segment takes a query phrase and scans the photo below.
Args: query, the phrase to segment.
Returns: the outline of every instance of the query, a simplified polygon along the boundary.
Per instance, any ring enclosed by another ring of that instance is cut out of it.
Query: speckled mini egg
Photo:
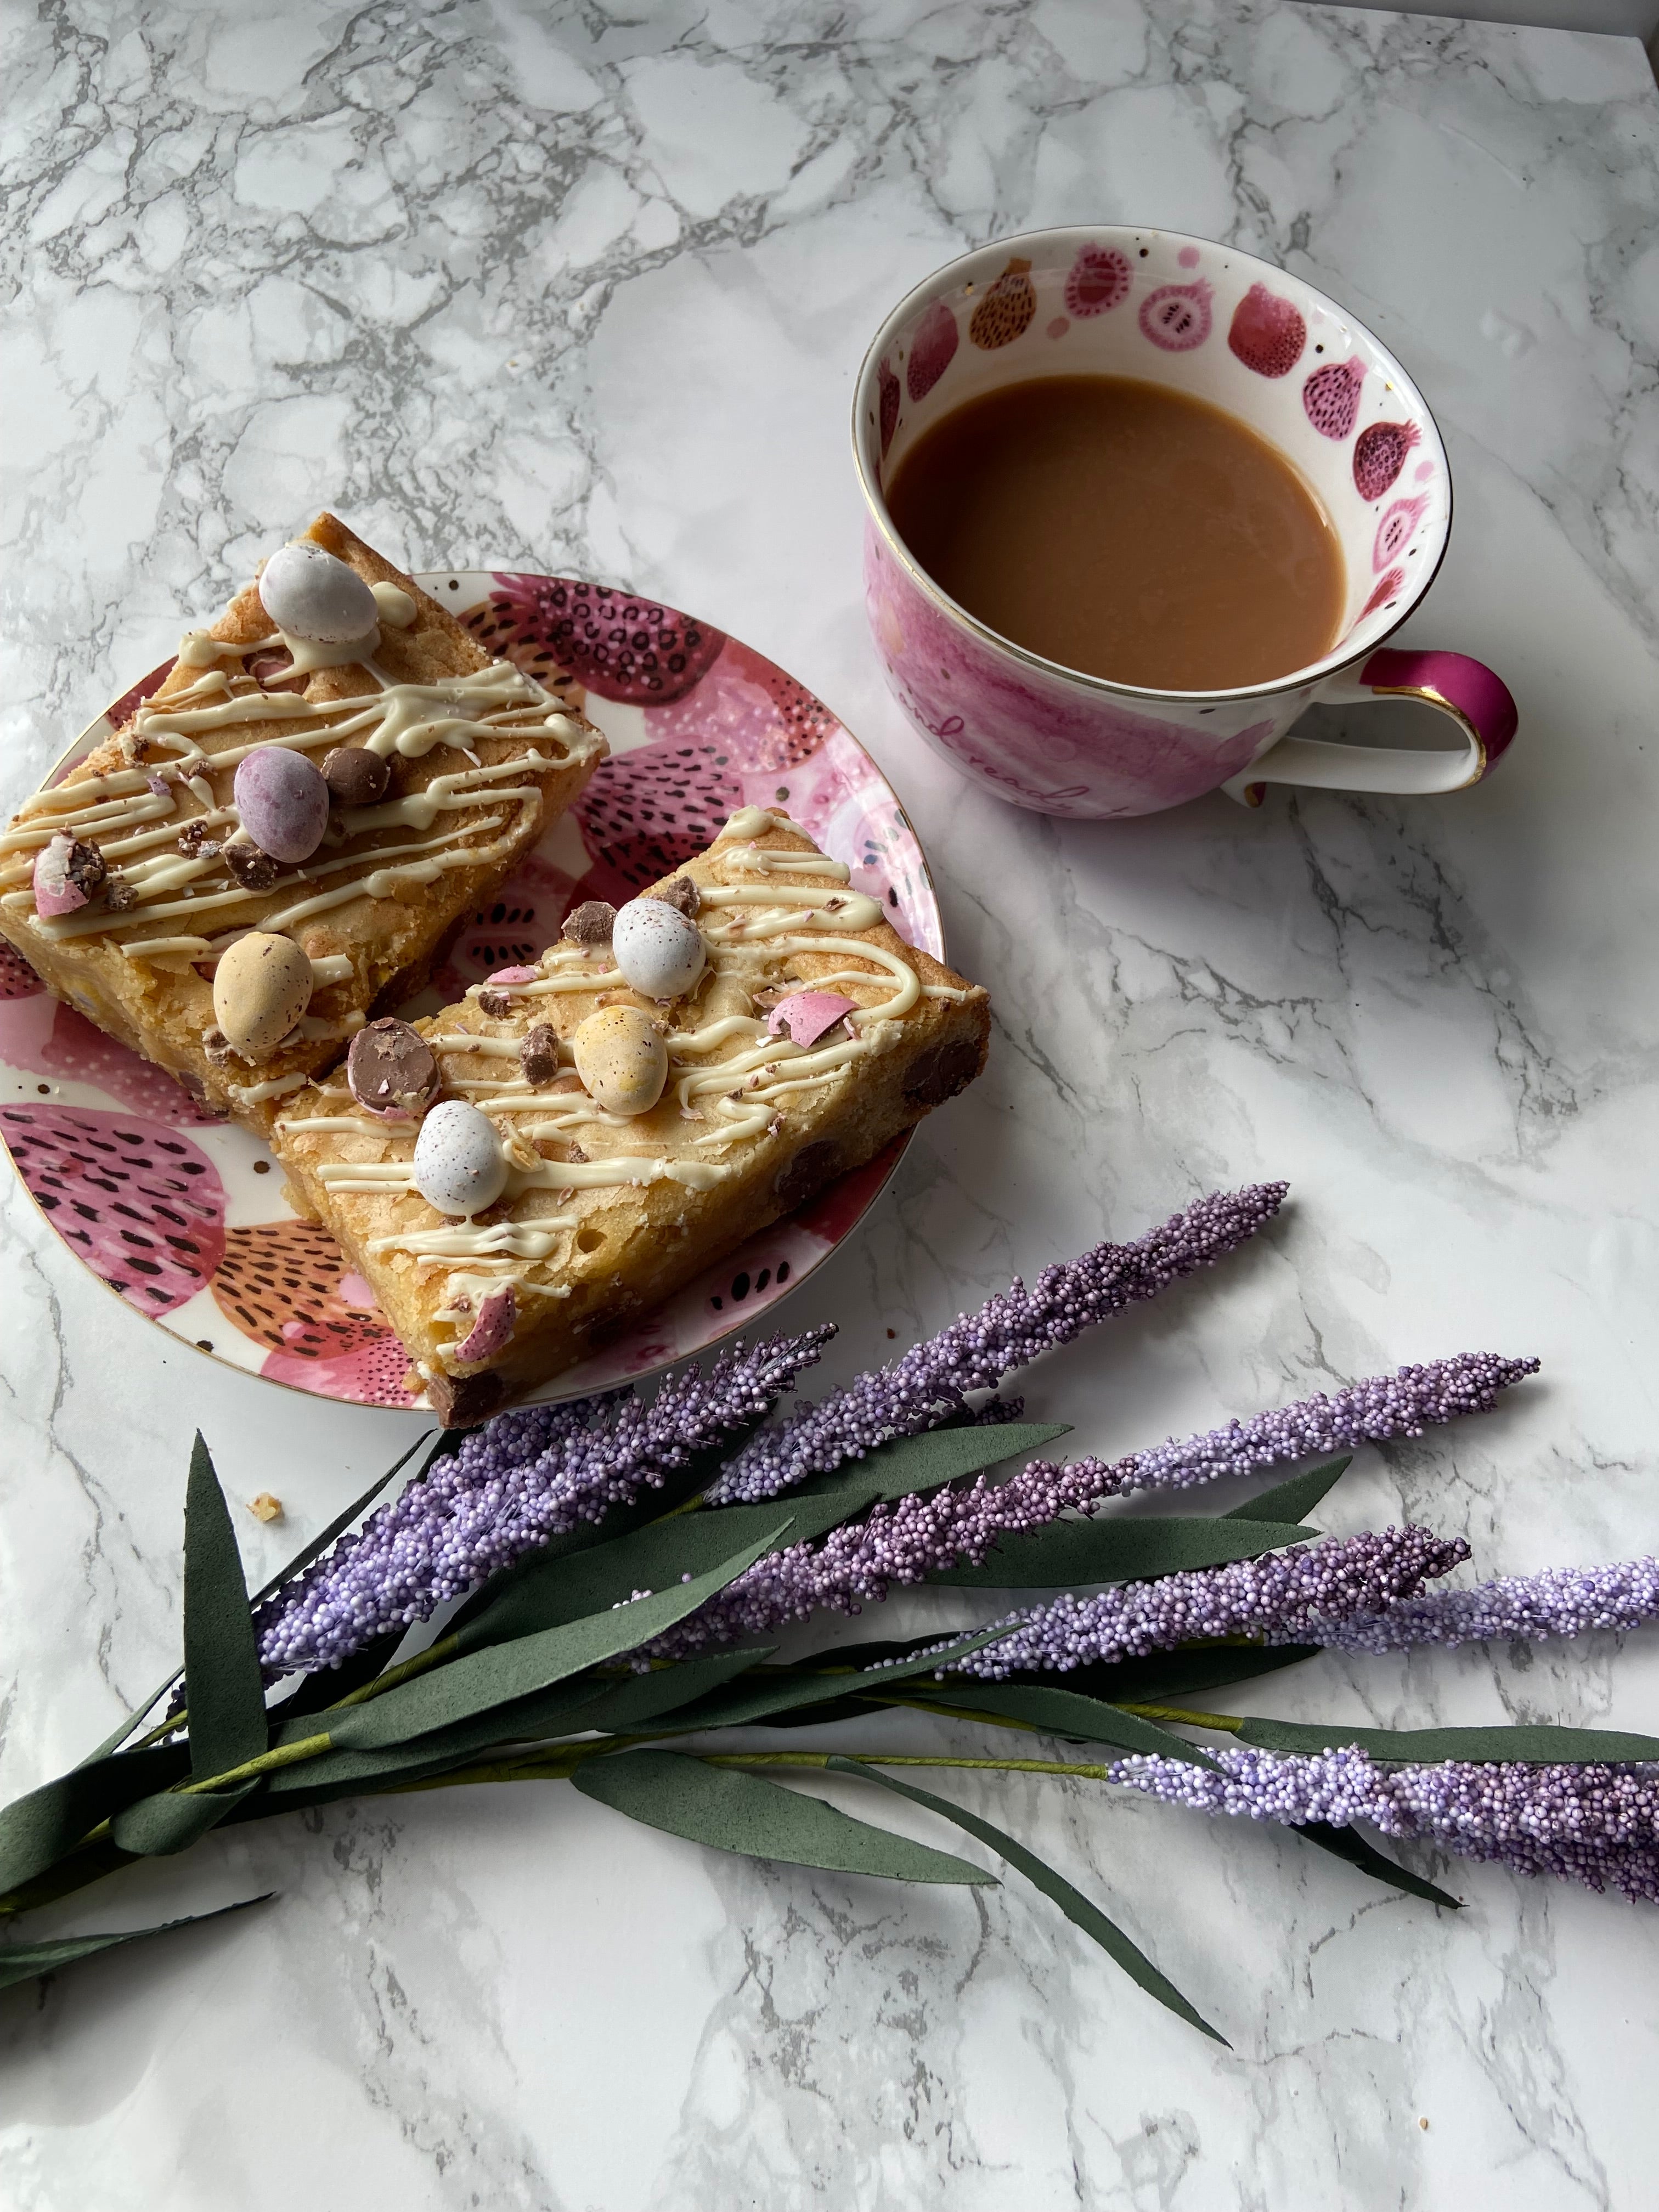
[[[215,1019],[231,1048],[246,1059],[257,1061],[268,1058],[304,1014],[313,992],[311,962],[298,945],[284,935],[252,931],[232,944],[218,961],[212,982]]]
[[[417,1135],[413,1160],[413,1179],[421,1194],[440,1212],[450,1217],[470,1217],[490,1206],[501,1195],[507,1181],[508,1167],[496,1128],[483,1113],[465,1101],[442,1100],[428,1112]]]
[[[319,643],[340,644],[366,637],[378,628],[380,611],[372,589],[350,567],[313,543],[298,543],[282,547],[269,558],[258,580],[258,594],[267,614],[278,629],[294,637]]]
[[[630,987],[656,1000],[677,998],[690,989],[702,972],[704,962],[704,943],[696,923],[665,902],[647,897],[630,901],[617,911],[612,932],[613,958]]]
[[[331,793],[323,774],[306,755],[277,744],[260,744],[246,755],[235,768],[234,799],[245,830],[260,849],[279,861],[293,864],[305,860],[317,849],[327,828]]]
[[[572,1042],[577,1073],[590,1095],[603,1109],[630,1117],[648,1112],[661,1097],[668,1077],[668,1054],[664,1037],[648,1015],[635,1006],[617,1006],[600,1009],[586,1017],[575,1030]]]

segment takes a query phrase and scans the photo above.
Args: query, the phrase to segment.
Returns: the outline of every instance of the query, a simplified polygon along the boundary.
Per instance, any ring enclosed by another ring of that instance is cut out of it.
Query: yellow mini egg
[[[311,963],[297,944],[285,935],[254,931],[235,940],[220,958],[214,975],[213,1000],[216,1019],[229,1046],[245,1059],[256,1061],[269,1058],[305,1012],[313,988]]]
[[[647,1113],[661,1097],[668,1076],[668,1056],[664,1037],[651,1017],[635,1006],[620,1005],[600,1009],[587,1017],[578,1027],[572,1040],[576,1070],[586,1089],[597,1103],[612,1113],[629,1116]]]

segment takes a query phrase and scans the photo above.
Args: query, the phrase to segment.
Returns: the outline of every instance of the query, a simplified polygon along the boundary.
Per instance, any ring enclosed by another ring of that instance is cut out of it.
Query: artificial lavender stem
[[[1334,1624],[1308,1639],[1340,1648],[1381,1654],[1429,1644],[1453,1647],[1468,1642],[1509,1642],[1574,1637],[1596,1631],[1628,1631],[1659,1619],[1659,1559],[1648,1557],[1590,1568],[1548,1570],[1529,1576],[1498,1578],[1469,1589],[1440,1591],[1417,1596],[1370,1620]]]
[[[436,1607],[581,1522],[593,1521],[749,1431],[805,1367],[815,1362],[833,1328],[822,1328],[723,1352],[705,1380],[696,1364],[665,1382],[648,1404],[617,1394],[565,1407],[512,1410],[470,1434],[459,1449],[255,1610],[261,1662],[270,1679],[298,1668],[337,1665],[377,1636],[428,1617]]]
[[[1425,1578],[1443,1575],[1470,1555],[1468,1543],[1409,1524],[1402,1528],[1321,1541],[1218,1567],[1178,1572],[1152,1581],[1115,1586],[1085,1600],[1067,1594],[1048,1604],[1008,1615],[1013,1632],[946,1670],[997,1680],[1019,1670],[1059,1671],[1146,1655],[1191,1642],[1245,1636],[1270,1644],[1308,1640],[1317,1625],[1375,1613],[1420,1590]]]
[[[1501,1390],[1539,1370],[1537,1358],[1509,1358],[1488,1352],[1471,1352],[1366,1379],[1329,1395],[1321,1394],[1180,1442],[1174,1440],[1113,1462],[1085,1462],[1099,1471],[1093,1497],[1101,1498],[1148,1488],[1182,1488],[1375,1442],[1420,1435],[1426,1426],[1492,1408]]]
[[[774,1496],[902,1435],[924,1431],[961,1406],[966,1392],[996,1386],[1006,1376],[1110,1316],[1224,1256],[1256,1232],[1279,1211],[1288,1186],[1276,1182],[1205,1197],[1131,1244],[1103,1243],[1071,1261],[1046,1268],[1029,1291],[1021,1279],[884,1369],[869,1371],[793,1419],[752,1437],[708,1492],[712,1504],[755,1502]]]
[[[1632,1898],[1659,1902],[1659,1767],[1631,1765],[1440,1763],[1388,1768],[1352,1747],[1313,1755],[1279,1754],[1243,1746],[1213,1750],[1218,1772],[1158,1756],[1129,1757],[1113,1763],[1111,1779],[1162,1800],[1204,1812],[1290,1825],[1369,1823],[1393,1838],[1429,1839],[1464,1857],[1502,1863],[1517,1871],[1576,1880],[1597,1891],[1613,1887]]]
[[[650,1656],[669,1657],[802,1619],[822,1607],[850,1612],[885,1598],[890,1587],[916,1583],[965,1559],[980,1565],[1000,1537],[1048,1523],[1068,1509],[1086,1508],[1106,1496],[1146,1486],[1182,1486],[1367,1441],[1420,1433],[1425,1424],[1491,1408],[1500,1389],[1535,1369],[1537,1362],[1470,1353],[1369,1381],[1177,1443],[1174,1442],[1109,1464],[1091,1457],[1062,1466],[1038,1460],[995,1486],[981,1475],[969,1490],[942,1491],[875,1507],[865,1521],[834,1532],[817,1547],[804,1542],[756,1564],[710,1604],[651,1647]]]

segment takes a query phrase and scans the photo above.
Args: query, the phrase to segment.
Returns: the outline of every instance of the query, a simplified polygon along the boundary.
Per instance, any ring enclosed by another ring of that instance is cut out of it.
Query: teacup
[[[1386,641],[1432,584],[1449,538],[1453,497],[1445,451],[1426,401],[1389,351],[1334,301],[1292,276],[1236,249],[1165,231],[1093,227],[1046,230],[1002,240],[951,262],[909,294],[883,325],[860,371],[853,417],[854,451],[866,503],[866,586],[870,623],[892,690],[917,729],[957,767],[1006,799],[1046,814],[1087,817],[1135,816],[1170,807],[1216,789],[1256,805],[1268,782],[1422,794],[1461,790],[1489,773],[1516,733],[1516,708],[1504,682],[1481,662],[1455,652],[1394,649]],[[1336,642],[1318,661],[1276,678],[1223,691],[1158,691],[1069,670],[996,634],[948,596],[914,559],[894,528],[883,491],[916,438],[943,415],[989,392],[1042,375],[1109,374],[1155,381],[1238,416],[1292,464],[1329,514],[1344,556],[1347,596]],[[1310,704],[1404,696],[1438,708],[1458,729],[1455,746],[1419,751],[1297,738],[1285,734]]]

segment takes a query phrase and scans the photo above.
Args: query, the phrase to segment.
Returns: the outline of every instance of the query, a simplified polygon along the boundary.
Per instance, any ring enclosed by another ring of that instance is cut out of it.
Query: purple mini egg
[[[329,787],[315,764],[301,753],[275,744],[262,744],[246,755],[235,769],[234,798],[244,830],[259,848],[278,860],[292,864],[304,861],[319,848],[327,826],[330,802]]]

